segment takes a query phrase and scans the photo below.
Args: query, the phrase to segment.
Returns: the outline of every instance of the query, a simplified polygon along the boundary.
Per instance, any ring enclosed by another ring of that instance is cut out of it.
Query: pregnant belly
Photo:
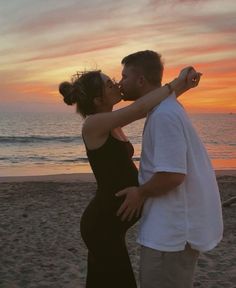
[[[120,217],[116,216],[116,213],[120,203],[118,203],[111,201],[111,203],[105,203],[99,199],[95,197],[89,204],[85,210],[83,214],[81,219],[80,226],[81,235],[84,241],[88,246],[90,242],[108,239],[111,237],[116,237],[124,233],[132,226],[138,221],[139,217],[135,217],[130,221],[122,221]]]

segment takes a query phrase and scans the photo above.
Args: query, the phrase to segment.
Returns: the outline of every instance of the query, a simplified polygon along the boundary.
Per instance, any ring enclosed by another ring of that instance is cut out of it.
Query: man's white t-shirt
[[[139,175],[139,183],[142,184],[148,181],[155,172],[174,172],[186,174],[184,182],[175,189],[162,196],[148,198],[145,202],[139,228],[138,239],[138,243],[144,246],[163,251],[179,251],[184,250],[187,241],[192,248],[201,251],[207,251],[215,247],[222,240],[223,228],[222,213],[220,197],[215,175],[210,161],[205,148],[190,121],[184,109],[178,102],[173,94],[153,109],[147,117],[143,134],[143,139]]]

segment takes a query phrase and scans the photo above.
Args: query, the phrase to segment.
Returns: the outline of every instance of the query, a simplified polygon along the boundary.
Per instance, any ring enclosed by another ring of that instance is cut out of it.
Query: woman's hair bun
[[[68,105],[72,105],[76,103],[75,98],[73,94],[73,85],[69,82],[62,82],[59,86],[59,90],[60,94],[64,97],[64,102]]]

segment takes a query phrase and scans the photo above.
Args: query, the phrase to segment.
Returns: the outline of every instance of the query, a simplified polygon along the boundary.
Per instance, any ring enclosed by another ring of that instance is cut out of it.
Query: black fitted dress
[[[97,288],[101,287],[106,288],[137,288],[125,241],[125,234],[128,228],[132,226],[139,218],[134,218],[130,221],[121,221],[120,217],[116,216],[117,211],[124,200],[123,197],[116,197],[115,193],[129,186],[138,186],[138,171],[132,160],[133,151],[133,147],[130,142],[121,141],[115,138],[110,134],[107,140],[102,147],[94,150],[87,150],[87,154],[89,161],[97,182],[97,191],[95,196],[84,211],[81,221],[81,235],[88,249],[88,266],[86,288]]]

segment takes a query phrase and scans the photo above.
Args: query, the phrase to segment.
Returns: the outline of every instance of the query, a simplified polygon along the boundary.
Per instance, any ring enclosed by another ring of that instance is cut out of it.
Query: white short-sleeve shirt
[[[222,212],[219,192],[215,174],[205,148],[190,121],[184,109],[178,102],[173,94],[152,110],[147,117],[143,134],[142,150],[140,163],[139,178],[140,185],[146,182],[157,172],[170,172],[186,174],[184,182],[175,189],[160,197],[151,197],[146,200],[139,226],[138,243],[145,246],[162,251],[177,251],[184,250],[186,242],[190,244],[192,248],[201,251],[205,251],[210,250],[216,246],[222,238],[223,230]]]

